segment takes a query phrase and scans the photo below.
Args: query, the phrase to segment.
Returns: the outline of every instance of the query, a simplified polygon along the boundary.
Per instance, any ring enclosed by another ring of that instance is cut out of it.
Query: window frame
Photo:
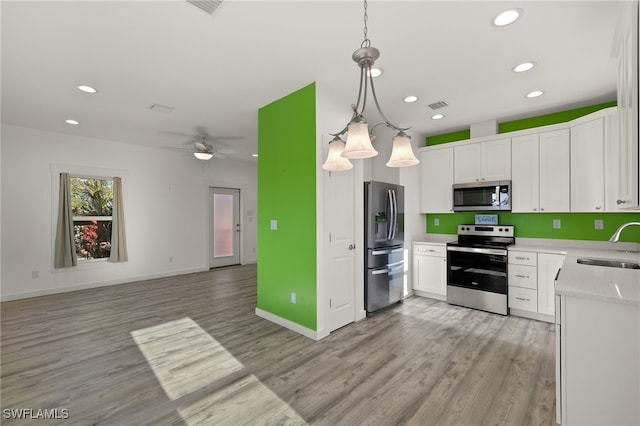
[[[78,259],[78,264],[73,268],[60,268],[56,269],[54,266],[54,259],[59,197],[60,188],[59,185],[60,173],[68,173],[71,178],[76,177],[113,180],[114,177],[120,177],[124,183],[128,180],[129,174],[128,170],[66,164],[52,164],[50,168],[51,176],[51,211],[50,215],[51,219],[50,240],[50,272],[57,274],[71,273],[74,270],[105,268],[116,264],[108,262],[108,257],[93,259]],[[128,192],[125,184],[123,187],[123,202],[125,206],[128,205]],[[73,219],[75,223],[77,216],[74,216]],[[112,220],[112,215],[106,217]],[[125,211],[125,218],[129,215]],[[89,216],[82,216],[82,218],[89,218]],[[101,216],[93,216],[100,218]]]

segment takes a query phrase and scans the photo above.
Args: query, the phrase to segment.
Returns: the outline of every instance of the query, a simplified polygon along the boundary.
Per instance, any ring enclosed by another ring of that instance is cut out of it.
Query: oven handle
[[[453,246],[448,246],[446,250],[451,251],[463,252],[474,253],[487,254],[500,255],[507,255],[507,250],[481,248],[465,247]]]

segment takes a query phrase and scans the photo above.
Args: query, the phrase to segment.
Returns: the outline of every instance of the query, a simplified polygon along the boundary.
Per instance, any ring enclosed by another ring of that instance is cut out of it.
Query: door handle
[[[353,250],[357,247],[353,244],[350,244],[348,247],[349,250]]]

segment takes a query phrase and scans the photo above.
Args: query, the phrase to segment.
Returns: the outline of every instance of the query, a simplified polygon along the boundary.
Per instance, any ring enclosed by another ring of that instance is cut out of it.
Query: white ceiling
[[[180,149],[199,132],[205,131],[214,136],[235,136],[243,139],[221,139],[219,147],[234,150],[233,158],[252,161],[250,154],[257,151],[257,109],[315,81],[344,108],[335,112],[337,123],[346,124],[356,97],[359,69],[350,56],[363,40],[362,1],[256,1],[226,0],[210,15],[183,0],[147,1],[5,1],[1,2],[2,34],[2,123],[138,144]],[[611,51],[620,3],[616,1],[369,1],[369,39],[382,53],[376,64],[386,72],[376,80],[376,90],[385,115],[396,124],[414,126],[408,133],[423,144],[424,136],[467,128],[470,124],[495,119],[502,121],[614,100],[616,89],[616,62]],[[489,23],[496,14],[514,6],[525,11],[519,22],[498,29]],[[426,105],[443,100],[450,106],[440,110],[447,118],[437,121],[428,118],[434,113]],[[510,68],[525,60],[538,62],[536,69],[517,75]],[[75,89],[77,84],[93,84],[100,92],[91,96]],[[175,108],[169,115],[148,110],[154,102]],[[547,92],[537,99],[526,99],[524,95],[535,88]],[[401,100],[410,93],[420,97],[419,101],[408,105]],[[66,118],[78,119],[80,126],[65,125]],[[368,119],[375,124],[377,116]]]

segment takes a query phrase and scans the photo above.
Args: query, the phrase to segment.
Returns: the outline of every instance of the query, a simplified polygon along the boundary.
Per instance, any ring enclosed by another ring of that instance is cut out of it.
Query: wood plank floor
[[[408,298],[405,303],[339,330],[317,343],[256,316],[256,265],[246,265],[193,274],[1,303],[1,392],[2,424],[129,425],[439,425],[555,425],[554,325],[515,317],[504,317],[419,297]],[[6,419],[6,409],[41,409],[68,409],[68,420]]]

